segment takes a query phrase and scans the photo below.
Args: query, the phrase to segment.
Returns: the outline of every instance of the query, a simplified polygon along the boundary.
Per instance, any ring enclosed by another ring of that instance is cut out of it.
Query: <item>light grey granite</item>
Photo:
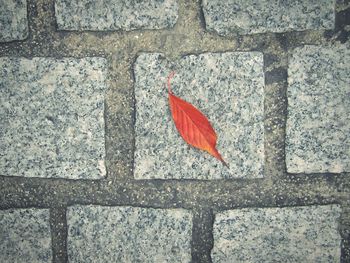
[[[210,53],[186,56],[173,64],[158,54],[142,54],[138,57],[134,67],[135,77],[136,121],[135,127],[136,139],[135,162],[134,175],[136,179],[149,179],[153,178],[168,179],[205,179],[242,178],[263,178],[264,156],[264,129],[263,118],[264,86],[263,57],[261,53],[255,52],[228,53]],[[176,129],[169,110],[166,80],[171,68],[177,72],[172,82],[174,94],[191,103],[206,115],[216,131],[218,136],[217,148],[231,168],[224,167],[222,163],[207,153],[190,146],[183,140]]]
[[[15,262],[19,263],[21,262],[25,263],[30,262],[41,262],[46,263],[52,261],[51,234],[49,219],[49,209],[10,209],[8,210],[0,210],[0,262]]]
[[[15,40],[23,40],[27,38],[28,34],[27,8],[27,0],[0,0],[0,42],[7,42]]]
[[[250,262],[248,263],[261,262],[317,262],[319,263],[340,262],[341,237],[338,231],[338,220],[341,211],[339,205],[329,205],[325,206],[296,207],[282,208],[254,208],[225,211],[216,215],[213,228],[214,242],[214,246],[211,254],[213,263]]]
[[[308,46],[294,49],[289,59],[288,78],[288,113],[286,133],[286,159],[287,171],[291,173],[309,173],[330,172],[335,173],[350,172],[350,51],[349,46],[339,45],[330,47]]]
[[[135,29],[157,29],[173,27],[177,21],[178,15],[178,6],[176,0],[151,0],[147,1],[127,0],[102,0],[98,1],[90,0],[55,0],[55,13],[59,30],[125,30],[127,31]]]
[[[191,262],[192,214],[188,211],[181,209],[169,209],[165,210],[161,209],[125,207],[81,206],[73,206],[68,208],[67,214],[68,230],[68,256],[70,262],[142,262],[148,263],[159,262]]]
[[[102,58],[87,58],[81,59],[67,58],[63,59],[43,58],[35,58],[31,59],[3,57],[0,60],[0,174],[8,176],[43,177],[58,177],[74,179],[95,179],[102,178],[106,173],[104,161],[105,157],[104,118],[104,95],[106,88],[106,77],[107,73],[106,60]]]
[[[311,29],[317,30],[328,29],[333,29],[335,23],[334,0],[290,0],[286,1],[272,0],[229,0],[225,1],[217,0],[203,0],[203,11],[207,30],[214,31],[221,35],[249,34],[271,32],[300,31]]]

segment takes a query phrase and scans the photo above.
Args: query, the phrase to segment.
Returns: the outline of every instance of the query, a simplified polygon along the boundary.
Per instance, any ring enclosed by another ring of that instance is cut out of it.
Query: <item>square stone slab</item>
[[[264,109],[264,88],[263,55],[258,52],[241,52],[229,53],[212,53],[186,56],[173,63],[167,60],[160,54],[142,54],[138,57],[134,67],[135,79],[136,121],[135,127],[136,139],[135,162],[134,175],[136,179],[213,179],[236,178],[263,178],[264,156],[264,125],[263,121]],[[166,79],[171,70],[175,70],[176,74],[172,81],[172,89],[174,94],[192,104],[208,117],[218,136],[217,148],[231,168],[224,167],[222,163],[207,153],[190,146],[183,140],[176,129],[169,109]]]
[[[52,262],[51,233],[49,220],[50,214],[48,209],[10,209],[8,210],[0,210],[0,262],[21,262],[25,263],[32,262],[41,262],[43,263]]]
[[[332,47],[308,46],[295,49],[290,56],[288,72],[288,114],[286,136],[286,159],[287,171],[291,173],[317,173],[330,172],[335,173],[350,172],[350,51],[349,46],[339,45]]]
[[[296,1],[258,0],[228,0],[224,1],[218,0],[203,0],[203,11],[207,30],[216,31],[219,35],[245,34],[249,34],[271,32],[300,31],[312,29],[313,30],[333,29],[335,23],[334,0],[300,0]]]
[[[213,263],[250,262],[316,262],[321,263],[336,262],[340,262],[341,237],[338,231],[338,221],[341,211],[339,205],[330,205],[326,206],[295,207],[281,208],[255,208],[231,210],[220,213],[216,215],[213,229],[214,241],[214,246],[211,254]]]
[[[27,38],[28,34],[27,8],[27,0],[0,0],[0,42],[7,42],[17,40],[22,40]]]
[[[176,0],[153,0],[141,1],[119,0],[55,0],[55,13],[59,30],[65,30],[125,30],[127,31],[135,29],[156,29],[173,27],[177,21],[178,15],[178,6]]]
[[[75,179],[98,179],[103,177],[106,173],[104,161],[105,157],[104,118],[104,95],[106,88],[106,60],[102,58],[87,58],[81,59],[67,58],[63,59],[43,58],[35,58],[31,59],[2,57],[0,61],[0,174],[8,176],[41,177],[57,177]]]
[[[68,208],[67,214],[68,230],[68,252],[69,262],[116,262],[120,263],[137,262],[151,263],[156,262],[191,262],[192,214],[188,211],[181,209],[161,209],[126,207],[80,206],[73,206]]]

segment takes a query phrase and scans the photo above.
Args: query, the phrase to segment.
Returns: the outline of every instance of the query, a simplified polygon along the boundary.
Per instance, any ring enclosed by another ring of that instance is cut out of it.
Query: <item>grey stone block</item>
[[[0,42],[7,42],[15,40],[22,40],[27,38],[28,32],[27,9],[27,4],[26,0],[0,0]]]
[[[178,6],[176,0],[160,0],[140,1],[118,0],[103,0],[99,1],[87,0],[57,0],[55,3],[55,11],[58,27],[61,30],[125,30],[127,31],[135,29],[157,29],[173,27],[178,19]]]
[[[348,46],[342,45],[338,45],[331,47],[309,46],[297,48],[293,51],[289,60],[288,77],[288,115],[286,133],[286,159],[287,171],[291,173],[350,172],[350,57],[350,50]]]
[[[135,127],[136,137],[135,164],[134,175],[136,179],[149,179],[153,178],[168,179],[206,179],[243,178],[263,178],[264,156],[264,131],[263,116],[264,86],[263,57],[261,53],[255,52],[243,52],[229,53],[210,53],[198,55],[189,55],[173,63],[163,58],[161,54],[142,54],[138,57],[134,67],[135,77],[136,121]],[[183,140],[176,129],[169,110],[166,80],[171,69],[175,69],[176,73],[172,85],[174,94],[194,105],[207,116],[217,133],[218,137],[217,148],[231,168],[225,167],[216,159],[207,153],[190,146]]]
[[[212,259],[213,263],[236,262],[320,262],[340,262],[340,257],[341,237],[338,231],[338,220],[341,211],[339,205],[328,205],[326,206],[294,207],[282,208],[254,208],[225,211],[216,215],[215,219],[213,232],[214,238],[214,246],[212,252]]]
[[[334,0],[300,0],[296,1],[258,0],[229,0],[225,1],[217,0],[203,0],[203,10],[207,29],[216,32],[221,35],[249,34],[271,32],[300,31],[311,29],[315,30],[328,29],[333,29],[335,23]]]
[[[68,254],[70,262],[146,262],[191,262],[191,255],[192,216],[190,212],[182,209],[167,209],[167,210],[147,208],[123,207],[83,206],[73,206],[68,208],[67,214],[68,228]]]
[[[104,95],[106,88],[106,60],[102,58],[89,58],[79,59],[67,58],[63,59],[43,58],[35,58],[31,59],[2,57],[0,61],[0,174],[8,176],[43,177],[58,177],[76,179],[97,179],[103,177],[106,173],[104,161],[105,157],[104,118]]]
[[[10,209],[8,210],[0,210],[0,262],[21,262],[25,263],[30,262],[42,262],[44,263],[52,261],[51,234],[49,219],[50,214],[48,209]]]

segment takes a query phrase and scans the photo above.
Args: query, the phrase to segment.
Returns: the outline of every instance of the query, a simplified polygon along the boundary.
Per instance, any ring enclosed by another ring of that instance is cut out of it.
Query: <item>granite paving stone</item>
[[[341,210],[338,205],[326,205],[324,206],[294,207],[280,208],[250,208],[224,211],[216,215],[213,229],[214,241],[214,246],[211,254],[213,263],[236,262],[319,262],[340,262],[340,255],[341,237],[338,231],[338,221]]]
[[[23,40],[27,38],[28,34],[27,8],[27,4],[26,0],[0,0],[0,42],[7,42],[17,40]]]
[[[286,136],[286,159],[287,171],[291,173],[319,173],[330,172],[335,173],[350,172],[350,57],[350,50],[348,45],[337,45],[329,47],[311,46],[306,46],[294,49],[289,59],[288,78],[288,114]]]
[[[125,0],[103,0],[99,1],[87,0],[57,0],[55,3],[55,13],[59,30],[92,30],[96,31],[111,30],[125,30],[127,31],[137,29],[157,29],[173,27],[177,21],[178,15],[178,6],[176,0],[151,0],[147,1]]]
[[[135,164],[134,175],[136,179],[213,179],[236,178],[263,178],[264,158],[264,133],[263,114],[264,88],[263,55],[258,52],[228,52],[226,53],[208,53],[197,55],[188,55],[175,62],[170,62],[160,54],[140,54],[134,66],[135,80],[136,117],[135,131],[136,137]],[[185,143],[177,131],[174,124],[169,110],[166,83],[166,78],[173,69],[176,73],[172,85],[174,94],[193,104],[208,117],[218,135],[217,148],[231,168],[226,167],[219,161],[205,152],[194,148]]]
[[[106,173],[104,161],[105,157],[104,118],[104,95],[106,88],[107,63],[105,58],[85,58],[81,59],[67,58],[60,59],[48,58],[29,58],[1,57],[0,62],[0,174],[7,176],[42,177],[50,177],[94,179],[102,178]]]
[[[203,0],[203,11],[205,19],[206,27],[209,31],[214,31],[221,35],[250,34],[270,32],[302,31],[311,29],[314,30],[333,29],[335,23],[334,0],[299,0],[295,1],[263,0],[229,0],[225,1],[217,0]]]
[[[0,210],[0,262],[24,262],[22,263],[31,262],[52,262],[51,233],[49,220],[50,214],[48,209],[33,209],[16,209]]]
[[[191,255],[192,213],[183,209],[158,209],[148,208],[126,207],[82,206],[77,205],[69,207],[67,212],[68,232],[68,254],[70,262],[146,262],[191,262]]]

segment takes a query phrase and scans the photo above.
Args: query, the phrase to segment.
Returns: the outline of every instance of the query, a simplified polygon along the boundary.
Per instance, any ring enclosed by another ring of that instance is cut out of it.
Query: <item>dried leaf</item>
[[[169,74],[167,81],[169,100],[170,108],[173,119],[176,127],[178,131],[184,140],[189,144],[195,147],[206,151],[213,156],[220,160],[224,165],[228,167],[227,163],[225,162],[220,154],[216,148],[217,136],[212,126],[205,115],[189,103],[176,96],[172,92],[170,82],[171,78],[174,76],[175,72]]]

